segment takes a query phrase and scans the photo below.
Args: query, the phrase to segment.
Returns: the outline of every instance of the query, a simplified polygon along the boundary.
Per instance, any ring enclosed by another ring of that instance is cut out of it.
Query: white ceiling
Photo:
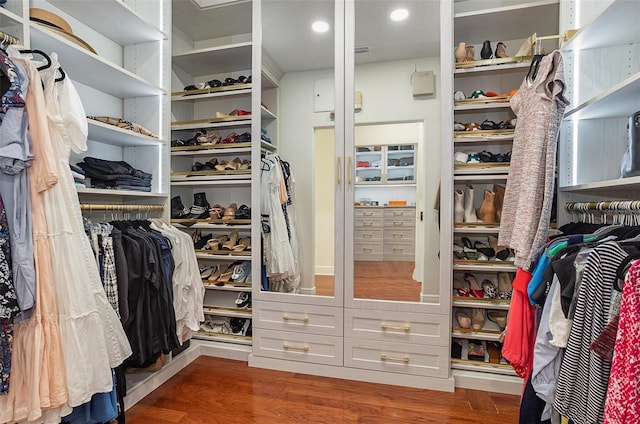
[[[439,0],[356,0],[356,17],[355,38],[356,46],[367,46],[370,52],[356,54],[356,63],[369,63],[439,55]],[[334,14],[335,2],[331,0],[262,0],[263,48],[284,73],[334,67]],[[251,32],[251,2],[238,2],[230,6],[200,10],[191,0],[173,0],[173,23],[191,38],[197,40],[217,38],[233,34]],[[404,22],[394,22],[389,19],[390,11],[400,7],[408,9],[411,15]],[[313,33],[310,25],[317,20],[325,20],[332,26],[329,32],[322,34]]]

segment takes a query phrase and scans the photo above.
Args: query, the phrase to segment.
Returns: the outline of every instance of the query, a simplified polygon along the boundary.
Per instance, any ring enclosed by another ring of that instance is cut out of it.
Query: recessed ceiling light
[[[317,21],[312,24],[312,30],[318,33],[323,33],[328,31],[329,29],[329,25],[327,22],[321,21]]]
[[[406,19],[409,15],[409,13],[407,9],[397,9],[393,11],[392,11],[390,15],[390,18],[394,21],[401,21]]]

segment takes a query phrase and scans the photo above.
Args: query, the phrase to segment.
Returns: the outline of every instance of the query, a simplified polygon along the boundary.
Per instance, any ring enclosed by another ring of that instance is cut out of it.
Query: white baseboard
[[[524,380],[516,376],[512,376],[495,374],[453,369],[452,374],[455,381],[455,387],[492,392],[517,395],[521,395],[523,390]]]
[[[334,275],[334,266],[315,266],[314,271],[315,269],[315,275]]]

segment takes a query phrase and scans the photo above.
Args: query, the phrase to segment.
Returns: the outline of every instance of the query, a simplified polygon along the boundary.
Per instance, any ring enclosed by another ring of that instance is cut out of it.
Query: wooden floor
[[[421,284],[413,279],[414,262],[402,261],[382,261],[378,262],[356,261],[354,265],[354,272],[355,278],[354,285],[355,297],[361,299],[372,299],[420,302]],[[334,296],[334,277],[325,275],[315,275],[316,294],[323,296]]]
[[[126,412],[127,424],[209,423],[232,424],[314,424],[318,423],[337,424],[411,424],[415,423],[434,424],[510,424],[518,422],[519,398],[515,396],[461,389],[450,393],[343,380],[251,368],[244,362],[202,356]]]

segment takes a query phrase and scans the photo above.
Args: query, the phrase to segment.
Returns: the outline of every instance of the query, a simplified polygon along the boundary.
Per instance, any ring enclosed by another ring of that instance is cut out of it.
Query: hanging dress
[[[100,280],[99,271],[91,250],[89,239],[85,236],[78,197],[69,165],[69,158],[71,149],[78,153],[86,150],[87,130],[86,116],[79,97],[68,76],[59,82],[54,82],[58,65],[57,54],[51,54],[52,66],[40,72],[45,88],[45,98],[49,121],[49,127],[59,180],[58,184],[44,193],[44,204],[49,234],[50,249],[55,259],[53,263],[53,278],[58,309],[60,329],[63,343],[70,406],[74,407],[90,401],[93,394],[110,392],[112,388],[111,368],[118,367],[132,352],[119,319],[108,301]]]
[[[56,185],[58,180],[48,127],[44,96],[40,81],[40,76],[35,66],[30,61],[15,59],[24,66],[29,76],[30,84],[26,99],[26,109],[29,121],[29,132],[33,142],[34,158],[28,171],[30,188],[32,224],[36,277],[36,301],[33,313],[29,319],[15,324],[14,335],[15,352],[20,354],[14,355],[14,373],[12,377],[13,386],[7,396],[0,398],[0,423],[39,419],[43,415],[43,410],[47,409],[48,422],[60,422],[60,415],[65,415],[70,410],[69,406],[59,409],[68,402],[66,373],[58,322],[58,317],[53,290],[51,257],[45,213],[43,207],[43,193]]]
[[[514,249],[516,253],[515,265],[528,270],[532,262],[532,256],[546,241],[554,193],[557,140],[559,125],[568,102],[563,95],[565,87],[562,57],[558,50],[542,58],[534,81],[525,78],[517,93],[510,99],[511,107],[518,119],[514,135],[512,155],[503,204],[498,244],[508,246]]]

